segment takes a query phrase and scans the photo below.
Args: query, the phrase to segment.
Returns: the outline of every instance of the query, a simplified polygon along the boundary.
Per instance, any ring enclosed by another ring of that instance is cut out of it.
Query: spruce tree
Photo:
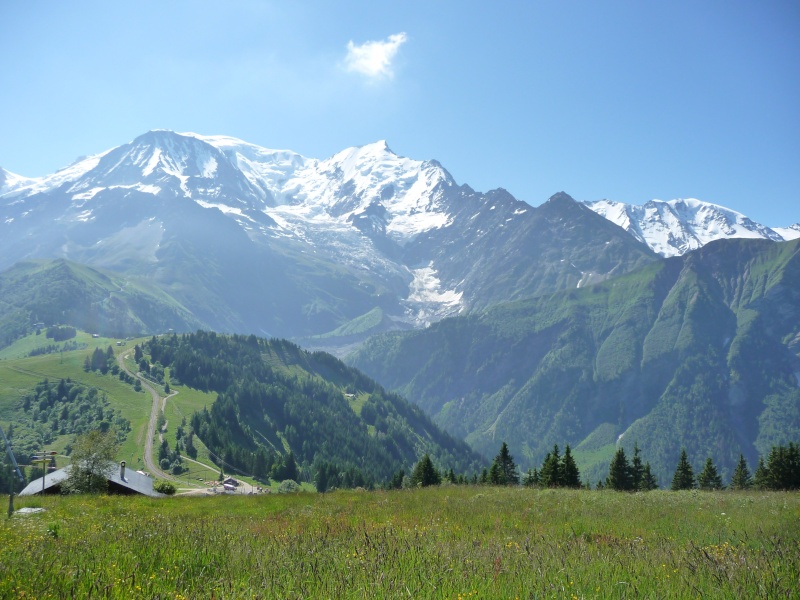
[[[540,485],[540,478],[539,473],[537,469],[529,469],[526,474],[523,480],[523,485],[527,487],[534,487]]]
[[[658,489],[658,483],[656,479],[654,474],[652,473],[650,464],[651,463],[647,462],[644,467],[640,484],[638,489],[642,491],[649,491],[653,490]]]
[[[682,448],[681,455],[672,480],[671,488],[673,491],[694,489],[695,485],[693,470],[689,462],[685,448]]]
[[[606,487],[618,491],[628,491],[633,490],[631,476],[631,469],[622,447],[619,447],[609,466],[609,474],[606,480]]]
[[[505,480],[501,469],[498,463],[495,460],[492,464],[489,470],[489,482],[493,485],[505,485]]]
[[[574,488],[576,489],[581,487],[580,474],[576,462],[572,456],[569,444],[567,444],[562,458],[561,471],[561,485],[568,488]]]
[[[636,490],[640,490],[642,487],[642,481],[644,469],[641,459],[638,443],[634,443],[634,453],[631,462],[631,467],[630,471],[631,477],[631,489]]]
[[[450,483],[455,484],[457,483],[457,479],[453,469],[452,466],[447,473],[446,476],[446,480]]]
[[[441,478],[439,474],[436,470],[428,454],[425,454],[416,465],[411,476],[411,485],[425,487],[433,485],[437,485],[441,483]]]
[[[700,489],[708,491],[713,490],[719,490],[723,489],[722,479],[715,466],[711,457],[708,457],[703,470],[698,477],[698,486]]]
[[[765,464],[762,456],[760,456],[757,468],[754,474],[753,485],[756,489],[763,490],[771,489],[771,484],[769,471]]]
[[[515,485],[519,484],[519,477],[516,466],[507,446],[506,442],[503,442],[499,452],[495,458],[492,467],[493,471],[497,465],[497,473],[493,476],[490,470],[490,479],[493,484],[506,485]]]
[[[733,473],[730,484],[730,489],[737,490],[744,490],[749,489],[752,485],[752,479],[743,454],[741,454],[737,465]]]
[[[480,478],[479,482],[481,483],[479,484],[486,484],[490,483],[488,470],[484,467],[481,472]]]
[[[540,481],[542,486],[547,487],[557,487],[562,485],[561,461],[558,445],[556,444],[551,452],[546,455],[540,471]]]
[[[788,447],[781,446],[773,447],[769,455],[767,462],[767,466],[769,485],[769,489],[780,490],[792,490],[800,488],[800,448],[792,442]]]
[[[325,464],[321,464],[317,468],[314,479],[315,486],[318,493],[325,493],[328,488],[328,478],[327,467]]]

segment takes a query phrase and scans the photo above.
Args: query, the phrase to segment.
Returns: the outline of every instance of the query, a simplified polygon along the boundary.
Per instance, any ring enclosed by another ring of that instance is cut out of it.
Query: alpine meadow
[[[11,5],[0,9],[0,56],[8,89],[0,99],[0,493],[8,495],[7,517],[0,519],[0,598],[283,599],[425,598],[454,600],[798,598],[800,587],[800,264],[798,71],[800,11],[789,3],[706,5],[508,3],[479,6],[453,2],[384,4],[303,2],[106,4]]]

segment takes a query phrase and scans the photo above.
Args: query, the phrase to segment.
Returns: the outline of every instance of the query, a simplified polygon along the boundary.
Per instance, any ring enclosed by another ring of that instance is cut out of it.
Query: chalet
[[[113,494],[140,494],[152,497],[161,497],[164,495],[154,491],[152,478],[138,471],[126,470],[125,461],[121,461],[119,468],[108,474],[108,493]],[[43,478],[39,478],[29,483],[19,494],[21,496],[41,494],[54,494],[61,493],[63,484],[69,475],[72,465],[47,474]]]

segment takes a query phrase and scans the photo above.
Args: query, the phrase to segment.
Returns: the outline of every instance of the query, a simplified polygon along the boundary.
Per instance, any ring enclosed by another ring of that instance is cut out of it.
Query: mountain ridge
[[[800,240],[779,243],[766,240],[718,240],[686,255],[648,264],[620,277],[589,286],[497,306],[475,313],[443,320],[422,331],[386,333],[369,339],[347,362],[394,390],[414,400],[445,429],[468,440],[476,450],[487,453],[503,439],[524,466],[537,466],[553,444],[572,444],[592,481],[602,476],[619,440],[629,452],[636,441],[664,484],[675,465],[671,462],[683,444],[695,457],[713,455],[725,473],[732,471],[740,451],[752,461],[776,444],[786,443],[800,436],[800,273]],[[598,431],[614,431],[598,448],[581,456],[582,446]]]
[[[652,200],[642,205],[635,205],[605,200],[583,202],[586,206],[618,225],[659,254],[666,257],[682,255],[717,239],[746,238],[759,238],[777,241],[788,241],[800,237],[800,224],[777,228],[770,228],[753,221],[741,213],[719,205],[692,198],[666,201]]]
[[[325,160],[309,159],[291,151],[265,149],[230,137],[181,134],[163,130],[145,133],[129,143],[79,161],[55,174],[34,180],[17,179],[0,194],[0,269],[29,258],[59,258],[152,280],[214,330],[307,339],[330,333],[379,308],[385,316],[381,328],[421,327],[438,319],[502,301],[576,286],[583,280],[600,280],[656,258],[646,247],[598,216],[569,199],[539,208],[530,206],[500,189],[483,194],[456,182],[439,163],[398,157],[384,141],[344,150]],[[578,214],[579,227],[566,214]]]

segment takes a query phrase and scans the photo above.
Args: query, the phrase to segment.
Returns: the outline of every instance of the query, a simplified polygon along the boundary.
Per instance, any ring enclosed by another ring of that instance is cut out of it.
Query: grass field
[[[445,486],[405,491],[179,498],[159,500],[125,497],[54,497],[17,499],[17,506],[42,507],[46,512],[0,520],[0,597],[73,598],[462,598],[797,598],[800,573],[800,493],[654,492],[643,494],[466,486]]]
[[[53,382],[65,377],[88,386],[93,386],[106,393],[111,406],[119,410],[131,423],[132,430],[120,448],[119,457],[126,460],[131,465],[140,465],[152,400],[148,394],[135,392],[132,387],[111,376],[103,376],[98,373],[83,371],[83,360],[97,347],[104,350],[110,346],[118,353],[132,348],[133,340],[124,347],[117,347],[113,339],[97,338],[82,333],[75,339],[88,343],[88,347],[81,350],[23,358],[12,358],[27,353],[22,350],[31,347],[32,341],[53,342],[41,336],[30,336],[3,350],[8,354],[0,363],[0,423],[14,415],[13,406],[39,382],[46,378]],[[59,450],[74,436],[61,436],[48,449]]]

